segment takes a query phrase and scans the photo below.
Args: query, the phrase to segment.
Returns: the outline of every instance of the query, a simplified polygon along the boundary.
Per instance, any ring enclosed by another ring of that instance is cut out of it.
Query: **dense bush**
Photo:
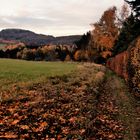
[[[129,51],[129,55],[128,68],[129,79],[128,81],[130,89],[132,90],[135,95],[135,96],[140,98],[140,53],[139,55],[140,49],[140,37],[133,42],[131,44],[128,50]]]

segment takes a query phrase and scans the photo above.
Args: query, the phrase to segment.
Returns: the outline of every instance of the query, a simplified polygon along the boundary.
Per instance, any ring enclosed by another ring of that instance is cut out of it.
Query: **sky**
[[[123,5],[124,1],[125,0],[0,0],[1,5],[0,12],[0,30],[7,28],[17,28],[30,30],[35,32],[38,33],[49,35],[59,36],[68,35],[83,34],[90,30],[91,30],[91,28],[90,24],[95,22],[99,20],[104,11],[108,9],[109,7],[116,6],[119,8]]]

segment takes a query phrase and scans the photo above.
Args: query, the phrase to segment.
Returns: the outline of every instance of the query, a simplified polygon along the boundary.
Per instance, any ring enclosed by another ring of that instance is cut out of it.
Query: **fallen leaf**
[[[25,129],[28,130],[29,128],[29,126],[27,125],[21,125],[20,127],[21,129]]]
[[[20,120],[13,120],[15,121],[11,122],[12,125],[16,125]]]

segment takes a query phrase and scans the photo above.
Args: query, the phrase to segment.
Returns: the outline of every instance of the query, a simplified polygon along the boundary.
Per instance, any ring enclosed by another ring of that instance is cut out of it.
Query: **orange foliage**
[[[67,55],[65,59],[65,61],[70,61],[71,59],[70,55]]]
[[[117,40],[118,34],[118,28],[115,22],[116,22],[116,7],[113,7],[109,9],[104,12],[100,20],[94,24],[93,23],[94,29],[92,32],[93,40],[91,41],[95,42],[97,50],[101,52],[102,57],[106,58],[107,56],[111,56],[111,49],[113,48],[116,38]]]
[[[118,75],[124,77],[127,81],[128,79],[128,73],[127,69],[128,59],[128,52],[126,51],[124,52],[119,54],[113,58],[108,60],[107,62],[107,66],[118,74]]]
[[[112,54],[112,52],[110,51],[103,51],[101,54],[103,58],[107,58],[111,56]]]
[[[82,55],[82,51],[80,50],[79,50],[75,52],[74,57],[75,60],[78,61],[80,60]]]

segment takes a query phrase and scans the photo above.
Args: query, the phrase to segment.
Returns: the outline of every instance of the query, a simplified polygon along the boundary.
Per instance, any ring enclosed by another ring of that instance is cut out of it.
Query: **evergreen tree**
[[[91,34],[92,33],[88,32],[82,36],[80,40],[75,42],[75,43],[77,46],[77,50],[82,49],[83,50],[87,49],[87,47],[91,38]]]
[[[130,16],[124,21],[123,26],[120,32],[118,39],[117,39],[113,49],[113,54],[115,55],[126,50],[131,42],[135,39],[140,35],[140,20],[139,18],[140,14],[140,0],[137,0],[133,1],[125,1],[129,3],[132,9],[132,12]]]
[[[131,6],[133,13],[134,16],[135,14],[135,17],[139,19],[140,17],[140,0],[124,0]]]

